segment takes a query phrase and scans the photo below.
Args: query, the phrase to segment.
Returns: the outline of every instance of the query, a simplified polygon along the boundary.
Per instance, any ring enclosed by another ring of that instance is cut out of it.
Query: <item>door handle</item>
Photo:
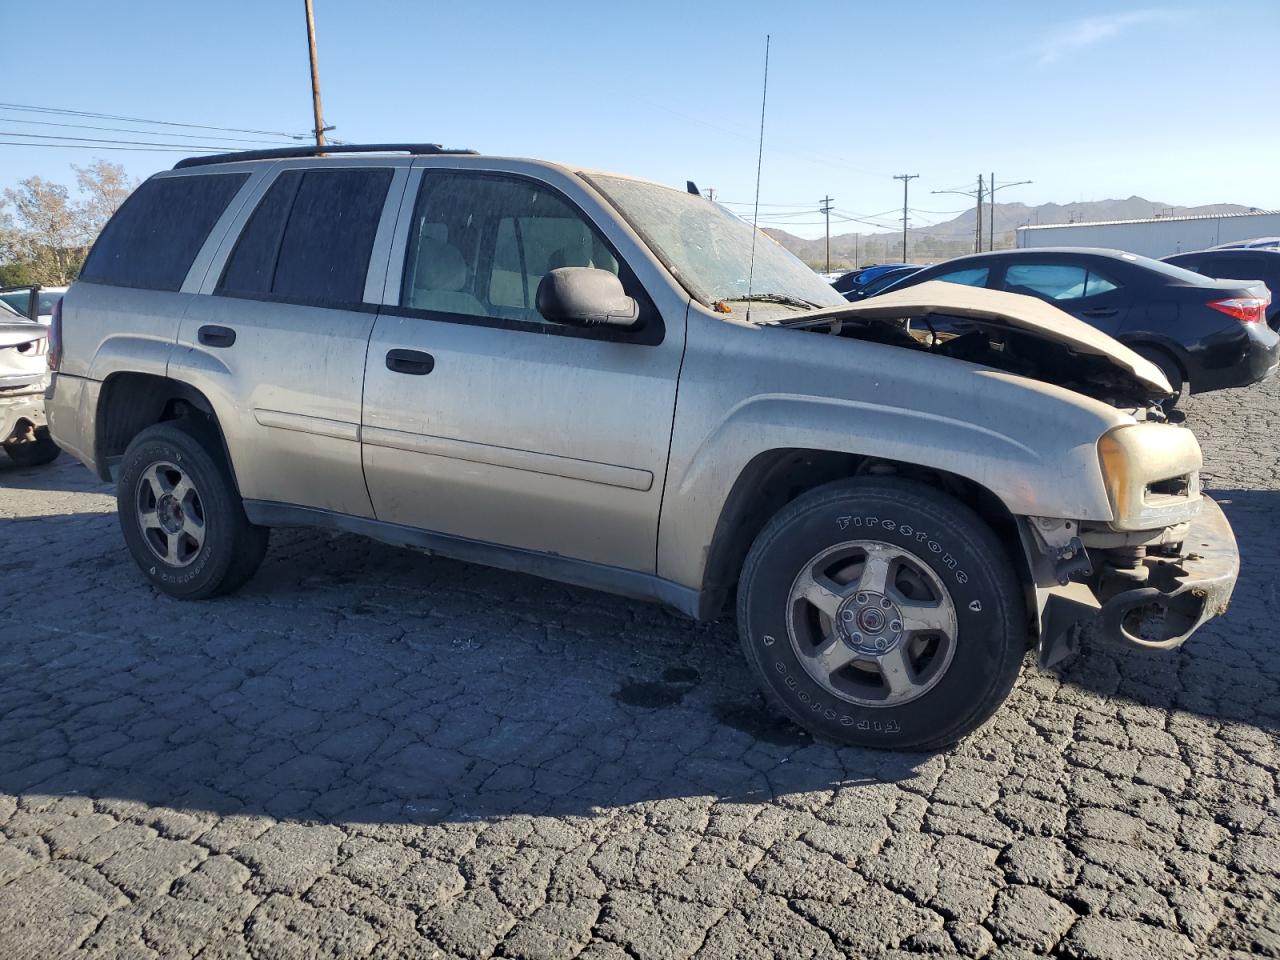
[[[386,355],[385,363],[388,370],[399,373],[413,375],[427,375],[434,369],[434,358],[430,354],[420,351],[405,349],[391,349]]]
[[[1118,313],[1118,308],[1094,308],[1081,311],[1082,315],[1093,318],[1105,318],[1114,316]]]
[[[236,332],[231,328],[215,325],[203,325],[198,330],[198,342],[203,345],[218,348],[224,348],[232,346],[236,340]]]

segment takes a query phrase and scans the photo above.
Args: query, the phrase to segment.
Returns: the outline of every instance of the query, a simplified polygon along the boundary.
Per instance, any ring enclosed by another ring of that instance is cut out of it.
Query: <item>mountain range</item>
[[[1020,203],[999,203],[995,205],[995,248],[1000,249],[1014,247],[1016,228],[1023,225],[1148,218],[1162,216],[1206,215],[1240,213],[1257,209],[1237,204],[1213,204],[1197,206],[1178,206],[1132,196],[1128,198],[1062,204],[1052,203],[1030,206]],[[975,209],[971,207],[950,220],[933,224],[910,227],[908,233],[908,257],[913,262],[930,263],[973,252],[975,233]],[[831,270],[847,269],[857,264],[902,260],[901,230],[873,230],[869,232],[832,234],[831,239]],[[825,269],[825,240],[801,238],[780,229],[766,228],[764,232],[816,269]],[[983,234],[985,247],[991,208],[983,205]]]

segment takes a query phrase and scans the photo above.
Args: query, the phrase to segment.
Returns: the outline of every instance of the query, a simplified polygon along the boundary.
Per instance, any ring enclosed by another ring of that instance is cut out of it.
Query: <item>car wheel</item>
[[[739,583],[738,616],[741,644],[767,697],[778,710],[820,737],[846,744],[883,748],[929,750],[949,745],[982,725],[1008,696],[1029,644],[1021,588],[1005,552],[987,525],[964,504],[928,485],[899,479],[860,478],[825,485],[793,501],[768,522],[749,552]]]
[[[1135,347],[1133,351],[1159,368],[1169,382],[1173,390],[1173,394],[1161,402],[1162,409],[1169,410],[1177,406],[1182,396],[1184,385],[1182,370],[1172,356],[1162,350],[1148,347]]]
[[[236,590],[254,574],[265,554],[269,530],[249,523],[216,439],[171,421],[142,430],[130,443],[122,459],[117,490],[118,511],[124,539],[136,562],[153,585],[172,596],[184,599],[203,599]]]
[[[28,437],[12,440],[4,444],[4,449],[9,458],[18,465],[26,467],[43,465],[54,461],[61,451],[50,435],[47,427],[42,426],[35,429]]]

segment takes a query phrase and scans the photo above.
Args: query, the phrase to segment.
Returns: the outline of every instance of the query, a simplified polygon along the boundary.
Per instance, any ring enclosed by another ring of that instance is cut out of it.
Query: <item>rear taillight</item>
[[[52,317],[48,337],[48,365],[50,370],[55,371],[59,370],[62,354],[62,300],[58,299],[54,304],[52,310]]]
[[[1259,323],[1265,321],[1265,312],[1270,300],[1265,298],[1249,297],[1238,297],[1209,302],[1208,306],[1245,323]]]

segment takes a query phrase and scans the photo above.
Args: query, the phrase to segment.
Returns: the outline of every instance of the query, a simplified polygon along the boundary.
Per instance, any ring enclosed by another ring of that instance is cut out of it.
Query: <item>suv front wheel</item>
[[[907,480],[861,478],[830,484],[802,496],[780,511],[760,533],[744,564],[738,592],[738,621],[743,648],[769,700],[791,719],[828,740],[870,747],[925,750],[945,747],[982,725],[1008,696],[1028,646],[1022,594],[1006,554],[987,525],[965,505],[935,488]]]
[[[167,594],[183,599],[203,599],[236,590],[253,575],[265,555],[269,530],[250,523],[220,452],[212,452],[217,439],[202,437],[173,420],[142,430],[127,447],[119,473],[117,501],[122,533],[132,555],[151,583]]]

